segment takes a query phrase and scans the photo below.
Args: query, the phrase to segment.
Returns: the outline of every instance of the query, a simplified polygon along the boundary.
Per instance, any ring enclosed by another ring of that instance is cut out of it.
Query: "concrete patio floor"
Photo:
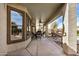
[[[36,39],[32,40],[32,41],[28,46],[27,48],[18,50],[13,52],[8,53],[7,56],[65,56],[64,52],[63,51],[62,47],[55,43],[52,38],[41,37],[43,38],[39,39]]]

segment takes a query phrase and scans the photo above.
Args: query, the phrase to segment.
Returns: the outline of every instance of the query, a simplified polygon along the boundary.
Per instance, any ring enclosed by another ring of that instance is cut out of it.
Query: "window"
[[[20,10],[13,7],[8,6],[7,9],[7,43],[9,44],[23,41],[25,40],[24,35],[24,16],[25,16],[23,11]]]
[[[12,30],[11,35],[11,40],[15,40],[22,39],[22,19],[23,19],[21,14],[15,11],[11,10],[11,26],[12,28],[11,32]]]

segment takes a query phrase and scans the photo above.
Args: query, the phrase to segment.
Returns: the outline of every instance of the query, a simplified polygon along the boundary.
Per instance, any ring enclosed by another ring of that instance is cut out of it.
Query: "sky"
[[[58,25],[57,29],[58,27],[58,29],[61,28],[62,28],[63,18],[63,16],[60,16],[60,17],[56,19],[56,21]]]
[[[77,18],[77,26],[79,26],[79,4],[78,2],[76,10]]]
[[[14,11],[11,11],[11,19],[12,21],[17,23],[17,25],[22,25],[22,16],[18,13]]]
[[[22,25],[22,17],[19,13],[15,11],[11,11],[11,21],[16,23],[18,25]],[[20,28],[21,28],[21,26],[17,27]]]
[[[60,29],[64,26],[62,25],[63,23],[63,16],[61,16],[56,19],[56,20],[49,24],[49,28],[51,28],[51,26],[55,21],[57,24],[57,28]]]

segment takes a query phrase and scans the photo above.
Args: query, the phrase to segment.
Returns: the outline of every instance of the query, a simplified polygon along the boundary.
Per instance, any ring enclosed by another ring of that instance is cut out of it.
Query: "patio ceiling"
[[[43,21],[41,22],[46,22],[49,17],[53,14],[54,14],[54,13],[61,4],[62,3],[22,3],[21,5],[25,6],[25,8],[26,6],[28,10],[34,21],[32,22],[34,23],[36,19],[41,19]]]

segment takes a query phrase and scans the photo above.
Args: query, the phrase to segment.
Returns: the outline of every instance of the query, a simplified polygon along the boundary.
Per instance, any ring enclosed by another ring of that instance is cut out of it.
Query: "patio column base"
[[[76,52],[65,43],[63,45],[64,53],[69,56],[76,56],[77,52]]]

